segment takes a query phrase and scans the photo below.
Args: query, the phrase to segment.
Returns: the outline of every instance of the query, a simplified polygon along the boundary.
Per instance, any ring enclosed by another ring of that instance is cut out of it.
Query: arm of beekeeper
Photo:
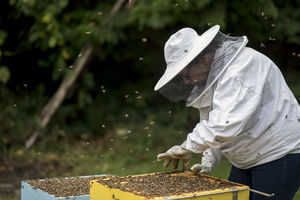
[[[194,164],[191,168],[192,171],[205,173],[208,174],[212,172],[218,166],[220,162],[223,157],[223,155],[220,149],[214,149],[210,148],[206,150],[203,153],[201,161],[202,161],[201,164]]]
[[[241,72],[236,73],[241,76],[235,76],[231,74],[225,74],[217,84],[213,98],[212,109],[209,113],[209,118],[198,123],[191,133],[188,134],[186,142],[186,148],[195,153],[199,153],[203,152],[210,147],[217,149],[221,148],[225,142],[229,142],[235,137],[242,133],[244,128],[248,121],[259,107],[261,100],[261,95],[263,86],[264,74],[257,75],[261,71],[251,74],[251,71],[242,72],[244,66],[238,66],[241,67]],[[253,70],[258,70],[253,67]]]

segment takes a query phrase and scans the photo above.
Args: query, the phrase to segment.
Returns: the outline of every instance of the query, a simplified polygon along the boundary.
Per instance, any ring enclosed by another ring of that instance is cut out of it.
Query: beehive
[[[98,180],[94,180],[90,182],[90,200],[153,200],[172,199],[211,200],[249,200],[249,188],[246,186],[210,176],[202,174],[196,174],[190,171],[184,172],[166,172],[129,176],[104,177]]]
[[[90,200],[89,191],[89,180],[96,179],[102,176],[109,176],[106,174],[102,175],[95,175],[87,176],[73,177],[57,178],[49,179],[27,180],[21,182],[21,200]],[[85,188],[78,188],[83,186],[81,185],[75,186],[74,179],[81,181],[86,185],[87,192]]]

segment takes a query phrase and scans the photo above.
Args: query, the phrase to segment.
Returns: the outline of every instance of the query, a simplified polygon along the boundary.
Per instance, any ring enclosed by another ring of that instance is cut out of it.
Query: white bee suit
[[[208,82],[204,91],[195,101],[188,105],[199,109],[201,120],[187,137],[186,142],[186,149],[195,153],[201,153],[208,149],[213,150],[217,160],[220,160],[220,156],[221,152],[235,167],[242,169],[246,169],[278,159],[290,153],[300,153],[300,108],[298,103],[294,96],[288,87],[279,69],[269,58],[258,52],[245,46],[247,42],[247,38],[243,36],[244,42],[230,59],[218,74],[212,74],[215,67],[213,65],[208,78]],[[217,49],[216,56],[223,54],[226,48]]]

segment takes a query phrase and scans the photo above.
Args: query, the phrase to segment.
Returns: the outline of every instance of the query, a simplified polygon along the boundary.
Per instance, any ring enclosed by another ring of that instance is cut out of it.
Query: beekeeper
[[[198,109],[200,113],[200,121],[188,135],[183,144],[174,146],[164,153],[157,155],[157,161],[165,161],[164,166],[168,167],[171,162],[176,170],[178,161],[182,159],[185,170],[189,168],[191,153],[202,154],[202,163],[193,165],[190,170],[209,173],[216,167],[224,155],[232,164],[229,180],[247,185],[251,188],[267,193],[275,193],[275,199],[292,199],[300,184],[300,108],[298,103],[285,81],[279,69],[269,58],[253,49],[245,46],[248,41],[246,36],[238,37],[230,37],[219,31],[220,25],[215,25],[200,36],[191,28],[183,28],[171,36],[165,44],[164,51],[167,66],[165,72],[157,83],[154,90],[159,92],[171,101],[177,102],[182,100],[186,101],[186,106]],[[262,195],[258,197],[253,193],[252,199],[263,199]]]

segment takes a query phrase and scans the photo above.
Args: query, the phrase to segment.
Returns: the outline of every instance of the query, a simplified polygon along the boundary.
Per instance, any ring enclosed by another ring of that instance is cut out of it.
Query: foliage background
[[[172,104],[153,91],[153,87],[165,69],[163,54],[164,43],[172,33],[183,27],[191,27],[200,33],[216,24],[221,25],[221,31],[232,36],[248,35],[249,46],[267,55],[279,66],[296,98],[300,100],[300,53],[299,49],[300,39],[300,0],[285,1],[275,0],[218,0],[133,0],[127,1],[118,13],[105,26],[101,25],[116,1],[99,1],[85,0],[81,1],[55,0],[11,0],[0,2],[0,110],[0,161],[4,162],[10,159],[22,158],[25,154],[32,159],[23,149],[25,141],[37,126],[36,119],[44,106],[57,89],[65,76],[72,72],[73,62],[86,45],[92,45],[95,50],[92,58],[68,93],[66,98],[43,132],[32,152],[48,152],[53,150],[54,154],[70,152],[70,148],[75,144],[84,149],[80,144],[94,144],[98,153],[105,155],[122,155],[123,159],[120,169],[136,160],[130,160],[132,153],[136,159],[153,160],[156,154],[175,144],[182,142],[186,134],[191,130],[198,119],[197,111],[185,108],[184,104]],[[100,168],[90,173],[110,172],[108,167],[104,169]],[[148,167],[148,171],[162,168]],[[133,170],[123,173],[132,173],[139,172]]]

